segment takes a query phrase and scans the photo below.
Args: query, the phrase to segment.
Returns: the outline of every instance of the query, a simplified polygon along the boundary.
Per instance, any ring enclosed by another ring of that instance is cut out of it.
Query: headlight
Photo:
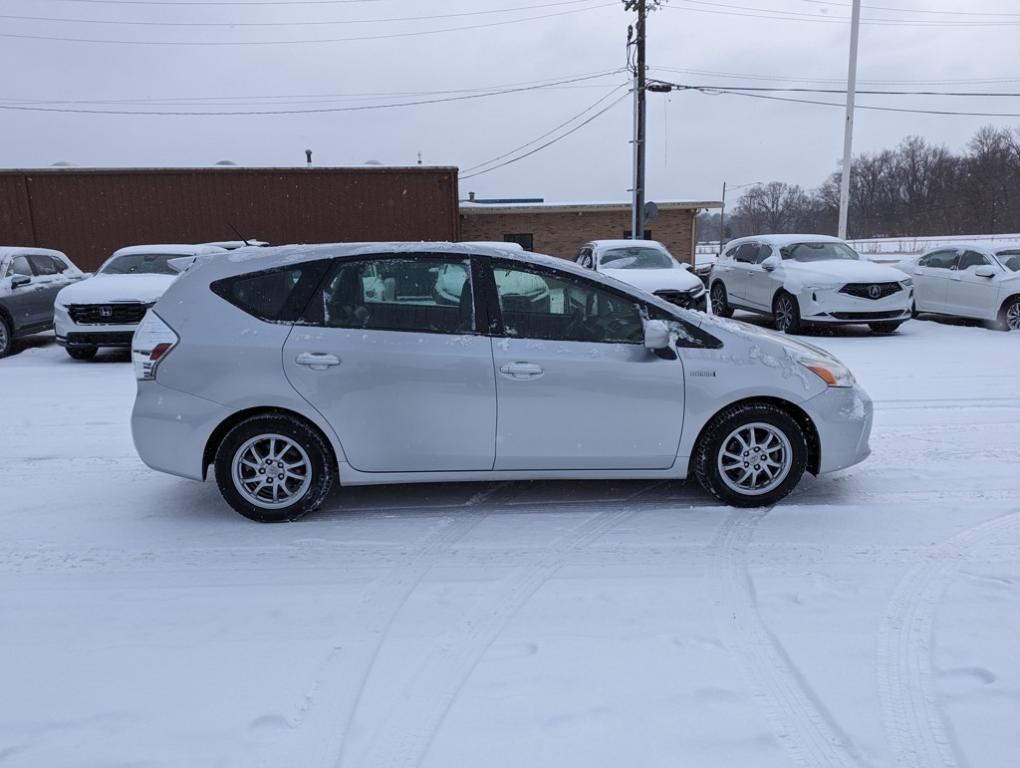
[[[806,357],[797,357],[797,362],[819,377],[830,387],[852,387],[855,383],[855,379],[847,367],[834,360]]]
[[[818,284],[814,285],[808,285],[804,287],[804,291],[835,290],[839,287],[839,284]]]
[[[909,287],[913,285],[913,279],[909,277],[906,278],[900,281],[903,286],[905,287]]]

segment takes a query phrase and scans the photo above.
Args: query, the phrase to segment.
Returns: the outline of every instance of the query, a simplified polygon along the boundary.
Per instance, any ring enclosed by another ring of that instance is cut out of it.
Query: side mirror
[[[987,265],[983,265],[975,268],[975,275],[980,277],[987,278],[991,278],[995,277],[996,273],[993,267]]]
[[[774,271],[781,263],[781,258],[775,255],[771,255],[760,264],[765,271]]]
[[[27,285],[31,282],[31,276],[17,274],[12,277],[11,282],[11,288],[17,288],[22,286]]]
[[[665,349],[669,347],[670,337],[670,331],[668,326],[663,320],[646,320],[644,323],[644,348],[654,351]]]

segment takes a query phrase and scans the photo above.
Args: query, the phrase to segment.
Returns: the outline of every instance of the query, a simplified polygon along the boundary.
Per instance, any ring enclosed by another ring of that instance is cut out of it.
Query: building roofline
[[[507,204],[489,204],[466,201],[460,201],[460,213],[466,215],[540,213],[544,212],[581,213],[599,211],[631,211],[630,202],[561,202]],[[705,208],[721,208],[723,202],[710,200],[673,200],[669,201],[655,201],[659,210],[689,210]]]
[[[459,172],[456,166],[333,166],[301,165],[297,166],[176,166],[164,167],[102,167],[68,166],[32,168],[0,168],[0,176],[10,174],[92,174],[99,175],[142,174],[215,173],[292,173],[296,172],[343,173],[357,172],[362,173],[411,172]]]

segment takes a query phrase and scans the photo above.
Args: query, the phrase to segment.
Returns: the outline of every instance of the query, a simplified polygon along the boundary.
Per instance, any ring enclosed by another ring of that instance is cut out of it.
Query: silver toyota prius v
[[[854,465],[868,456],[873,404],[845,366],[824,351],[756,327],[683,309],[633,287],[559,259],[496,247],[442,243],[370,243],[247,249],[193,263],[148,313],[134,336],[132,352],[139,387],[131,421],[135,444],[143,461],[154,469],[202,481],[211,466],[224,499],[242,515],[263,522],[295,520],[320,505],[334,485],[548,479],[683,479],[693,475],[708,492],[729,505],[772,505],[793,490],[805,470],[818,474]]]

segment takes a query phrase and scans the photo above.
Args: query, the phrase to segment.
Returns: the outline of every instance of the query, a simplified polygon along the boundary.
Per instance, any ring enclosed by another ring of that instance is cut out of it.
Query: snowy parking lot
[[[4,533],[0,546],[0,766],[450,767],[789,766],[1016,766],[1020,748],[1020,336],[969,326],[914,320],[886,338],[854,328],[808,338],[848,364],[876,402],[872,457],[858,467],[805,482],[775,509],[739,510],[719,506],[693,483],[520,483],[358,488],[336,492],[321,510],[296,524],[260,527],[226,507],[215,487],[151,472],[135,455],[128,426],[136,381],[126,357],[100,356],[95,363],[74,362],[46,336],[0,362],[0,463],[6,479],[0,509]]]

